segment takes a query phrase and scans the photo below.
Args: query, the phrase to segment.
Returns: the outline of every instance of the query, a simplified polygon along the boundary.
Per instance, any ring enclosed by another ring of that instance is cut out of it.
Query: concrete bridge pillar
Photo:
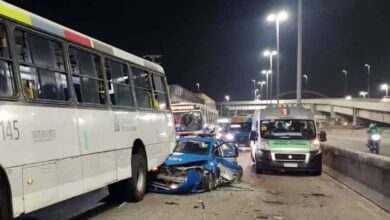
[[[317,109],[316,110],[316,105],[314,104],[310,104],[310,107],[311,111],[313,114],[316,113]]]
[[[358,121],[357,114],[357,109],[355,108],[351,109],[353,110],[353,120],[352,124],[355,126],[357,125],[357,119]]]

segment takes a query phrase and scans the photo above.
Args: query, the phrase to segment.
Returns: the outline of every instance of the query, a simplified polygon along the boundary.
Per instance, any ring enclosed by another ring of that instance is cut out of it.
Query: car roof
[[[206,142],[215,142],[218,140],[212,137],[182,137],[184,138],[179,138],[178,141],[191,141]]]

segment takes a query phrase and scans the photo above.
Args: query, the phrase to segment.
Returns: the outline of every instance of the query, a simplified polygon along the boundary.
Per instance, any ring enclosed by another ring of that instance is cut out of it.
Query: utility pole
[[[300,105],[301,105],[302,93],[302,0],[299,0],[298,3],[298,33],[297,52],[297,104]]]

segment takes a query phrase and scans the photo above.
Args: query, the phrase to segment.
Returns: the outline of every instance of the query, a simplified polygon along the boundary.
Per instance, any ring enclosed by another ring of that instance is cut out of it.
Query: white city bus
[[[161,66],[140,58],[28,12],[0,0],[0,219],[9,219],[105,186],[109,186],[109,193],[116,199],[141,201],[145,191],[146,171],[163,163],[175,143],[175,134],[165,75]]]
[[[208,134],[209,132],[217,127],[218,114],[217,110],[211,107],[202,104],[196,103],[176,103],[172,105],[172,109],[175,123],[176,133],[179,136],[191,135]]]

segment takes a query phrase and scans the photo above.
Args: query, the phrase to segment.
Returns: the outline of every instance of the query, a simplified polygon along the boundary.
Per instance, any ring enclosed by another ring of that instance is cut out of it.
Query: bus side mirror
[[[324,142],[328,140],[327,139],[326,132],[324,131],[320,131],[319,136],[318,134],[319,140],[320,142]]]
[[[252,140],[257,140],[258,138],[258,133],[256,131],[252,131],[251,130],[249,139]]]

